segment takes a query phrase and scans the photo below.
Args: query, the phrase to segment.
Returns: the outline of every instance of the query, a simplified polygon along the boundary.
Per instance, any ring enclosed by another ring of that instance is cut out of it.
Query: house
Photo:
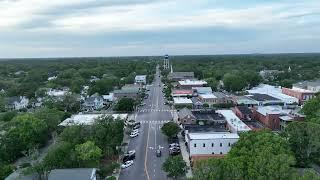
[[[92,82],[96,82],[100,80],[101,79],[95,76],[91,76],[89,81]]]
[[[233,108],[233,112],[242,120],[251,120],[252,118],[252,113],[251,109],[250,109],[246,106],[236,106]]]
[[[191,99],[193,104],[192,107],[194,109],[203,109],[203,103],[196,97],[192,97]]]
[[[257,102],[258,106],[276,105],[282,105],[285,103],[282,100],[275,98],[266,94],[251,94],[246,96],[252,99]]]
[[[257,106],[258,104],[258,102],[246,96],[233,96],[231,99],[235,105],[244,106],[250,107]]]
[[[219,104],[223,104],[232,103],[231,98],[227,95],[221,92],[213,92],[212,94],[217,97],[217,101],[215,101]]]
[[[5,109],[10,110],[20,110],[26,108],[27,108],[29,101],[29,99],[27,97],[23,96],[17,96],[13,97],[10,97],[6,99]]]
[[[202,87],[208,84],[206,83],[208,82],[201,80],[195,80],[185,79],[187,80],[178,81],[178,87],[181,89],[192,89],[192,87]]]
[[[264,126],[273,130],[284,130],[288,123],[289,123],[293,121],[300,121],[304,120],[304,116],[298,113],[299,110],[286,109],[286,108],[279,106],[259,106],[254,108],[253,109],[253,118],[257,120],[263,124]]]
[[[183,106],[188,106],[192,107],[193,104],[191,99],[190,99],[183,97],[177,97],[173,98],[174,105]]]
[[[120,99],[125,97],[128,98],[137,99],[139,98],[139,94],[142,89],[143,88],[139,85],[137,84],[135,85],[127,85],[123,86],[120,90],[114,90],[113,92],[115,100],[116,99]]]
[[[113,102],[114,100],[114,93],[110,93],[107,95],[102,95],[103,98],[105,102]]]
[[[196,117],[192,114],[191,110],[187,108],[185,108],[181,109],[178,113],[178,121],[183,124],[196,124]]]
[[[227,128],[233,133],[235,133],[249,131],[251,130],[244,122],[240,120],[232,110],[217,110],[218,113],[222,114],[225,118],[227,122]]]
[[[75,114],[77,115],[72,115],[71,117],[66,119],[58,125],[61,126],[65,126],[82,125],[91,125],[95,123],[97,119],[102,118],[108,116],[113,117],[113,119],[117,120],[121,120],[126,121],[128,117],[128,114]]]
[[[264,94],[280,100],[282,101],[285,106],[288,105],[298,104],[299,102],[299,100],[297,98],[287,95],[283,93],[281,87],[277,87],[266,84],[260,84],[260,85],[249,90],[246,91],[250,94]]]
[[[194,72],[170,72],[168,75],[168,79],[169,79],[173,81],[180,81],[188,79],[194,79]]]
[[[146,84],[147,82],[147,76],[145,75],[139,75],[135,76],[135,83],[140,84]]]
[[[189,133],[185,136],[190,158],[191,158],[191,162],[194,163],[197,159],[201,158],[201,159],[205,158],[216,157],[222,157],[228,153],[231,149],[232,145],[236,143],[239,139],[239,135],[235,133],[225,132],[203,132],[201,133]]]
[[[96,110],[101,109],[104,107],[104,99],[100,96],[92,96],[88,98],[87,98],[82,105],[82,109],[85,111],[92,111]]]
[[[46,93],[48,96],[55,97],[61,97],[65,96],[69,94],[71,94],[70,89],[66,87],[58,89],[55,89],[49,88]]]
[[[284,71],[274,70],[261,70],[259,73],[259,74],[262,78],[266,80],[270,79],[272,80],[279,74],[284,73]]]
[[[212,94],[213,92],[211,87],[192,87],[192,89],[196,95],[196,96],[200,94]]]
[[[97,169],[95,168],[76,168],[72,169],[55,169],[51,170],[48,176],[48,180],[87,180],[96,180],[97,178]]]
[[[175,89],[173,90],[172,91],[172,97],[192,97],[193,93],[193,91],[189,89],[190,90],[185,90]]]

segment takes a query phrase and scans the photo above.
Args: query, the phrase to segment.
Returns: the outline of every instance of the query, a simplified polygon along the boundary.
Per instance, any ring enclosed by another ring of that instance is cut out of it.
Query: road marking
[[[147,137],[147,142],[145,152],[146,150],[145,155],[144,169],[147,176],[147,179],[150,180],[150,179],[147,168],[147,159],[148,151],[149,137],[149,133],[150,123],[148,129],[148,130],[147,134],[148,132]]]

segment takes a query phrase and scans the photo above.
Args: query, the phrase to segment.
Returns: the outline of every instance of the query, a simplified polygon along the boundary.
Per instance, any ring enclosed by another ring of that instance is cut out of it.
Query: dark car
[[[156,150],[156,155],[157,157],[161,157],[161,150],[159,149]]]
[[[123,163],[128,161],[133,160],[135,159],[135,155],[130,155],[132,156],[128,155],[126,156],[124,156],[123,159]]]
[[[169,149],[169,154],[173,156],[180,154],[181,151],[180,148],[172,148],[174,149]]]

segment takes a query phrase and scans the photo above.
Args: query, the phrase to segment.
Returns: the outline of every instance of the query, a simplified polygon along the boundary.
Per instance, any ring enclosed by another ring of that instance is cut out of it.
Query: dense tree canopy
[[[123,111],[130,112],[134,110],[135,102],[135,100],[131,98],[121,98],[117,103],[115,107],[115,110],[118,111]]]
[[[171,138],[177,136],[177,135],[180,131],[180,128],[177,123],[171,122],[167,122],[169,123],[165,123],[161,128],[161,130],[167,137]]]
[[[167,171],[167,176],[172,178],[177,179],[177,178],[185,175],[188,169],[186,165],[186,163],[183,159],[181,155],[177,156],[169,156],[163,164],[162,168],[166,173]]]

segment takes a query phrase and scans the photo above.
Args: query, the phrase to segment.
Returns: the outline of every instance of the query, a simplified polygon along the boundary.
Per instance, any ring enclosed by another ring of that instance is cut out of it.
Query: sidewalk
[[[192,172],[191,166],[190,165],[189,154],[187,150],[187,147],[186,147],[181,134],[178,134],[179,142],[182,156],[187,165],[188,169],[188,170],[186,174],[187,179],[188,178],[192,178],[193,177]]]

